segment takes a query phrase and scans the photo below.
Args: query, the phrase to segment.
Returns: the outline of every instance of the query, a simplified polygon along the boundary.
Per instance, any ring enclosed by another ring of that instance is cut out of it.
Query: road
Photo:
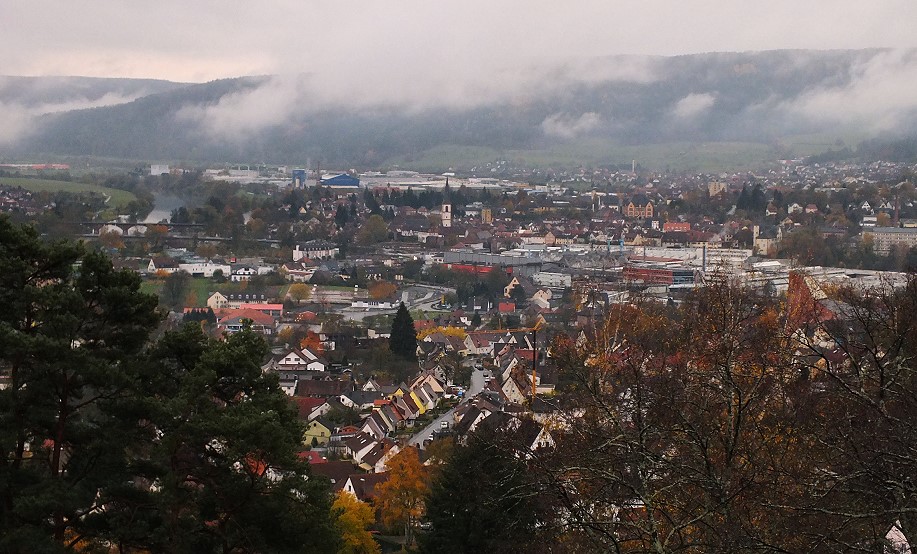
[[[408,444],[413,445],[422,445],[423,441],[429,439],[434,431],[440,431],[442,421],[448,421],[450,429],[454,424],[453,415],[456,409],[462,404],[469,401],[483,390],[485,381],[483,370],[477,369],[472,372],[471,379],[471,384],[462,401],[454,407],[433,421],[433,422],[411,437]]]
[[[428,285],[415,285],[406,286],[406,290],[409,292],[406,306],[411,310],[434,311],[433,305],[439,303],[444,294],[454,293],[454,289]],[[352,321],[362,321],[365,317],[377,315],[389,315],[397,313],[397,309],[385,310],[361,308],[353,308],[346,306],[344,307],[332,307],[331,310],[341,314],[346,319]]]

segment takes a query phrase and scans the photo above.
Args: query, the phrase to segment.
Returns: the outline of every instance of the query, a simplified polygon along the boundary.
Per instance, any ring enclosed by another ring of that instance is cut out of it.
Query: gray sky
[[[441,87],[444,83],[471,82],[486,88],[488,82],[518,77],[519,68],[615,54],[677,55],[687,53],[798,48],[827,49],[878,47],[917,47],[917,3],[912,0],[722,0],[595,0],[566,2],[534,0],[400,0],[396,1],[212,0],[84,0],[73,2],[54,0],[3,0],[0,4],[0,19],[5,23],[0,38],[0,75],[77,75],[107,77],[144,77],[196,82],[252,74],[308,72],[325,79],[347,78],[348,83],[416,80],[419,87]]]

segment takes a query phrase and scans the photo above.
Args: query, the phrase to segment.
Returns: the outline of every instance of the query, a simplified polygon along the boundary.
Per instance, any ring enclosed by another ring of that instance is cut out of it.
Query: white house
[[[294,366],[303,367],[309,371],[326,371],[326,365],[320,357],[309,349],[292,349],[275,363],[279,366]]]
[[[338,247],[334,244],[330,242],[322,240],[314,240],[295,246],[292,254],[292,258],[294,262],[305,258],[310,259],[333,259],[338,255],[339,251]]]
[[[178,265],[178,269],[186,272],[193,276],[201,276],[209,278],[212,277],[215,271],[220,270],[225,275],[231,275],[231,267],[226,264],[219,264],[208,261],[204,262],[182,263]]]
[[[572,286],[572,277],[570,274],[547,272],[540,272],[532,275],[532,280],[536,285],[554,288],[563,288]]]

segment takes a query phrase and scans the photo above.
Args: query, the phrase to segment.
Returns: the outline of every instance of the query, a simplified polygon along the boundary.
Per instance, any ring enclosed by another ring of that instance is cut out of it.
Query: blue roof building
[[[332,187],[359,187],[360,181],[358,178],[345,174],[340,174],[335,176],[324,176],[321,181],[321,185]]]

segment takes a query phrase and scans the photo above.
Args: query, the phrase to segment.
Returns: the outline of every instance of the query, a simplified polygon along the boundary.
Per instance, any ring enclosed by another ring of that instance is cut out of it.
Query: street
[[[453,415],[457,407],[471,399],[482,391],[485,383],[484,374],[484,370],[477,369],[472,372],[471,379],[471,384],[462,401],[457,405],[433,421],[433,422],[411,437],[408,443],[410,445],[422,445],[423,441],[429,439],[434,431],[440,431],[442,421],[448,421],[450,430],[454,424]]]

